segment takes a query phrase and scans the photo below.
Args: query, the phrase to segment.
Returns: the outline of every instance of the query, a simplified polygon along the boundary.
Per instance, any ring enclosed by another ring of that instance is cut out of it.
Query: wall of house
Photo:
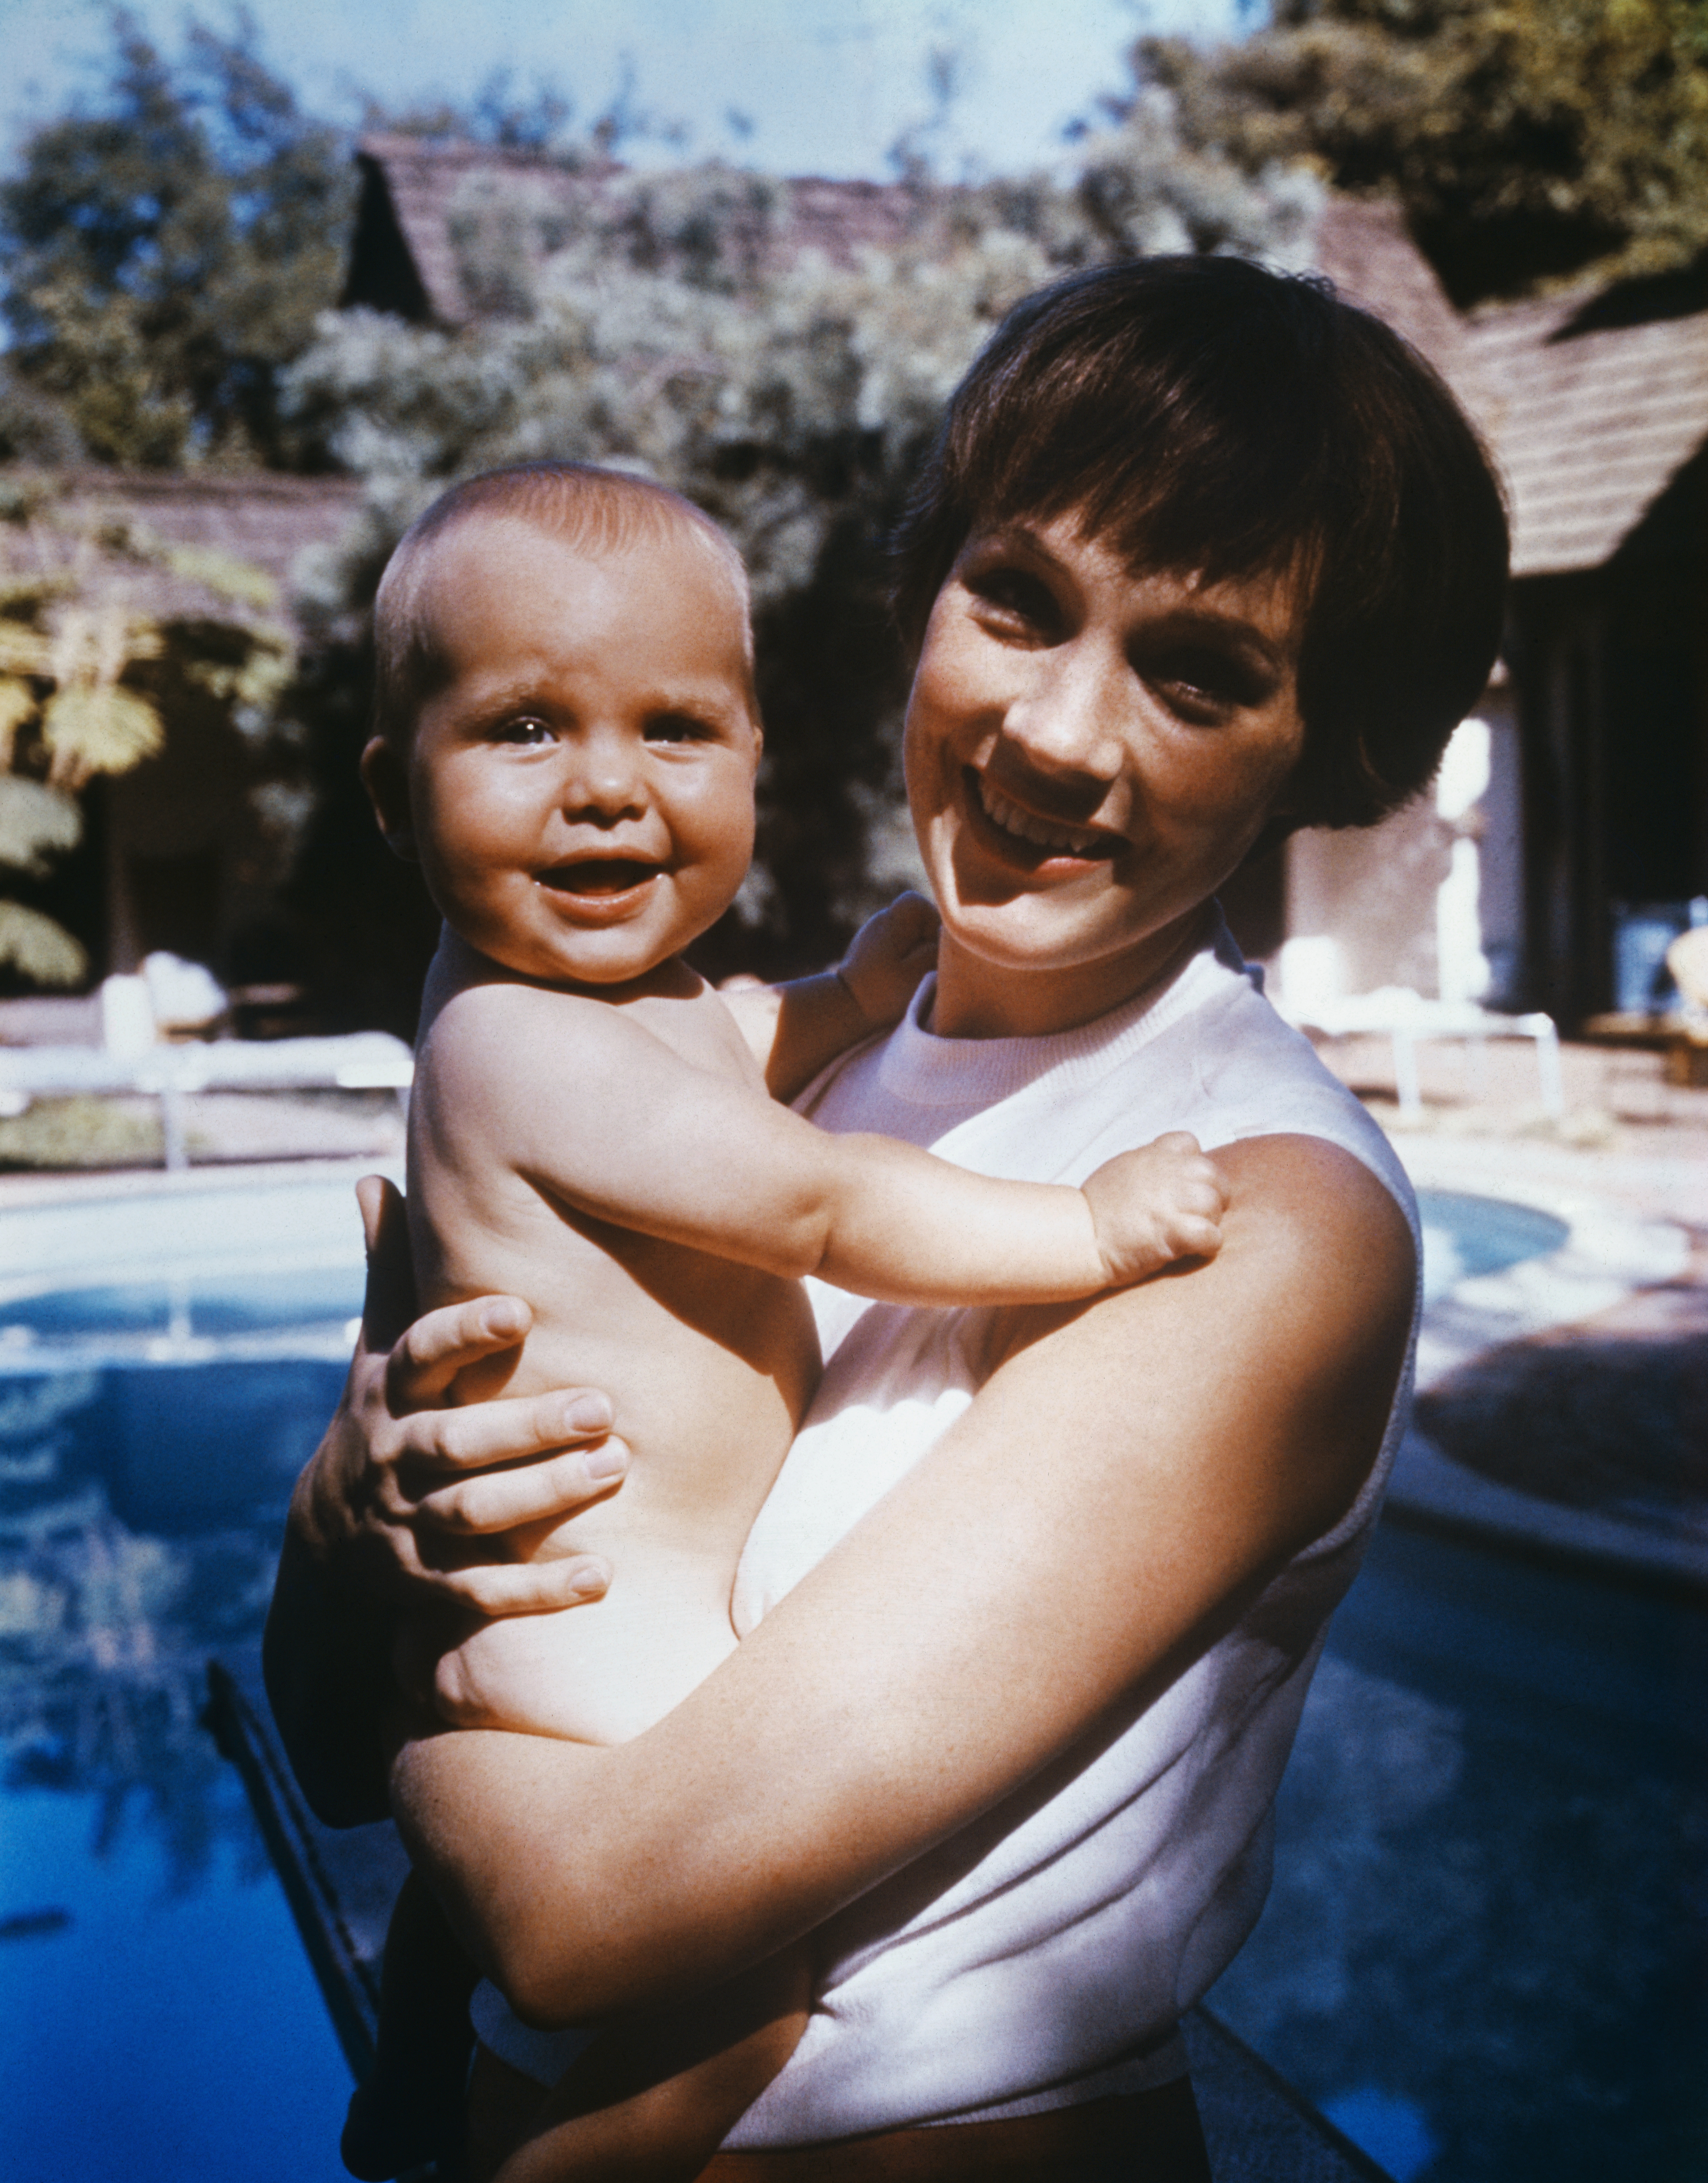
[[[1513,693],[1503,678],[1456,732],[1433,785],[1375,829],[1301,832],[1287,844],[1283,924],[1286,939],[1333,942],[1336,979],[1346,994],[1405,986],[1430,997],[1479,1001],[1495,1008],[1521,1004],[1525,972],[1522,760]]]
[[[1622,936],[1633,922],[1669,916],[1682,928],[1690,897],[1708,894],[1708,475],[1700,459],[1683,471],[1609,564],[1589,572],[1529,579],[1514,586],[1513,619],[1523,754],[1529,985],[1538,1003],[1570,1024],[1620,1002]]]
[[[1286,871],[1287,938],[1332,940],[1339,951],[1339,980],[1346,992],[1363,992],[1389,986],[1408,986],[1430,995],[1438,990],[1436,900],[1451,868],[1452,831],[1438,819],[1432,801],[1420,797],[1376,828],[1338,830],[1310,830],[1294,836],[1288,843]]]

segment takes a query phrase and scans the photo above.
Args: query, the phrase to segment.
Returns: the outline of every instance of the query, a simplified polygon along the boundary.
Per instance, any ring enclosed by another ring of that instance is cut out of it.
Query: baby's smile
[[[661,868],[657,863],[626,858],[573,860],[537,875],[537,883],[551,892],[581,897],[611,898],[637,890],[657,875]]]

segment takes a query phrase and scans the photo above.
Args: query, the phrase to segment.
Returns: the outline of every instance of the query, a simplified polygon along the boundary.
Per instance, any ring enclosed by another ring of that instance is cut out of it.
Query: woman
[[[1205,2174],[1174,2021],[1232,1958],[1266,1891],[1270,1808],[1329,1615],[1360,1559],[1400,1426],[1417,1290],[1415,1210],[1403,1175],[1373,1125],[1260,998],[1221,926],[1213,893],[1244,858],[1299,825],[1371,823],[1422,784],[1486,678],[1498,635],[1506,537],[1498,489],[1451,397],[1393,335],[1317,288],[1229,260],[1160,260],[1081,274],[1018,307],[959,390],[901,532],[898,606],[919,658],[904,741],[909,800],[943,918],[937,971],[898,1031],[840,1063],[803,1103],[821,1124],[910,1136],[989,1172],[1073,1181],[1117,1147],[1184,1127],[1215,1152],[1233,1194],[1216,1260],[1071,1309],[926,1314],[832,1297],[821,1309],[825,1386],[750,1540],[737,1586],[738,1652],[657,1729],[609,1751],[471,1732],[413,1746],[390,1785],[410,1847],[479,1958],[530,2022],[552,2025],[667,2007],[814,1931],[821,1965],[807,2036],[707,2173],[736,2176],[1045,2175],[1107,2153],[1146,2178]],[[365,1817],[382,1799],[369,1700],[350,1689],[348,1644],[362,1591],[450,1597],[504,1614],[597,1596],[606,1571],[483,1561],[481,1538],[605,1491],[622,1464],[597,1395],[439,1412],[433,1400],[461,1364],[515,1341],[522,1307],[492,1300],[431,1315],[392,1349],[359,1354],[345,1407],[299,1489],[270,1643],[276,1708],[307,1787],[329,1817]],[[495,2003],[475,2078],[479,2114],[519,2135],[551,2065]]]

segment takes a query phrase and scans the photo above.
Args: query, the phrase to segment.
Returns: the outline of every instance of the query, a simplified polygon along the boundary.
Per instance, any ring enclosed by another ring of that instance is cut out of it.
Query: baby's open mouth
[[[625,858],[576,860],[539,875],[539,884],[555,892],[585,897],[609,897],[624,893],[656,875],[660,867],[652,863]]]

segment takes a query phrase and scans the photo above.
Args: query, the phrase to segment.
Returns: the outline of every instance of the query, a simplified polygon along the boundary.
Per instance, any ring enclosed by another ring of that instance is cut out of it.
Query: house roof
[[[374,136],[362,141],[356,153],[361,190],[343,303],[370,302],[409,317],[428,317],[450,327],[465,324],[473,314],[464,292],[452,232],[452,213],[458,190],[471,175],[511,177],[535,197],[559,202],[566,211],[586,201],[612,168],[578,169],[523,151],[478,144],[437,142],[398,136]],[[407,254],[408,266],[396,269],[391,262],[399,241]]]
[[[359,506],[361,485],[352,479],[131,472],[92,467],[51,472],[11,469],[3,474],[39,497],[43,519],[21,525],[0,521],[0,566],[77,565],[92,536],[99,548],[103,526],[115,517],[141,534],[144,558],[120,553],[111,559],[111,575],[146,610],[162,615],[232,614],[275,619],[287,611],[292,568],[304,548],[335,541]],[[275,596],[246,580],[246,571],[270,580]]]
[[[1496,308],[1470,322],[1467,342],[1473,373],[1484,393],[1483,413],[1509,481],[1514,516],[1514,574],[1521,577],[1593,569],[1611,558],[1708,437],[1708,309],[1621,324],[1597,291]]]
[[[1391,201],[1332,197],[1322,210],[1314,242],[1315,264],[1344,294],[1393,325],[1442,371],[1489,439],[1509,480],[1514,518],[1514,574],[1523,576],[1590,569],[1609,559],[1708,437],[1708,293],[1699,310],[1632,292],[1629,308],[1605,309],[1609,292],[1587,291],[1460,317],[1408,232],[1400,208]],[[451,232],[456,194],[470,175],[508,176],[573,217],[596,202],[625,171],[613,164],[574,167],[497,147],[376,136],[359,147],[364,186],[345,297],[453,326],[470,320]],[[786,182],[781,204],[755,238],[767,255],[814,248],[845,263],[863,246],[894,244],[909,231],[917,201],[906,186],[805,178]]]
[[[504,147],[378,135],[363,139],[356,154],[363,180],[343,302],[367,303],[454,328],[476,316],[464,287],[452,227],[459,193],[472,177],[508,181],[536,206],[556,207],[568,220],[594,208],[629,172],[613,162],[570,164]],[[904,236],[914,215],[915,197],[904,186],[808,177],[784,181],[771,227],[759,247],[792,255],[813,249],[844,264],[862,247],[892,245]]]
[[[1512,503],[1514,575],[1522,577],[1594,569],[1611,558],[1708,438],[1708,293],[1700,275],[1686,273],[1609,289],[1593,287],[1460,317],[1410,236],[1397,204],[1332,197],[1318,224],[1315,260],[1345,296],[1384,318],[1436,364],[1484,431],[1506,478]]]
[[[1426,356],[1473,407],[1480,407],[1480,391],[1467,385],[1466,322],[1449,302],[1434,271],[1410,235],[1400,206],[1390,201],[1331,196],[1318,219],[1312,247],[1316,269],[1330,279],[1340,294],[1383,319]]]

